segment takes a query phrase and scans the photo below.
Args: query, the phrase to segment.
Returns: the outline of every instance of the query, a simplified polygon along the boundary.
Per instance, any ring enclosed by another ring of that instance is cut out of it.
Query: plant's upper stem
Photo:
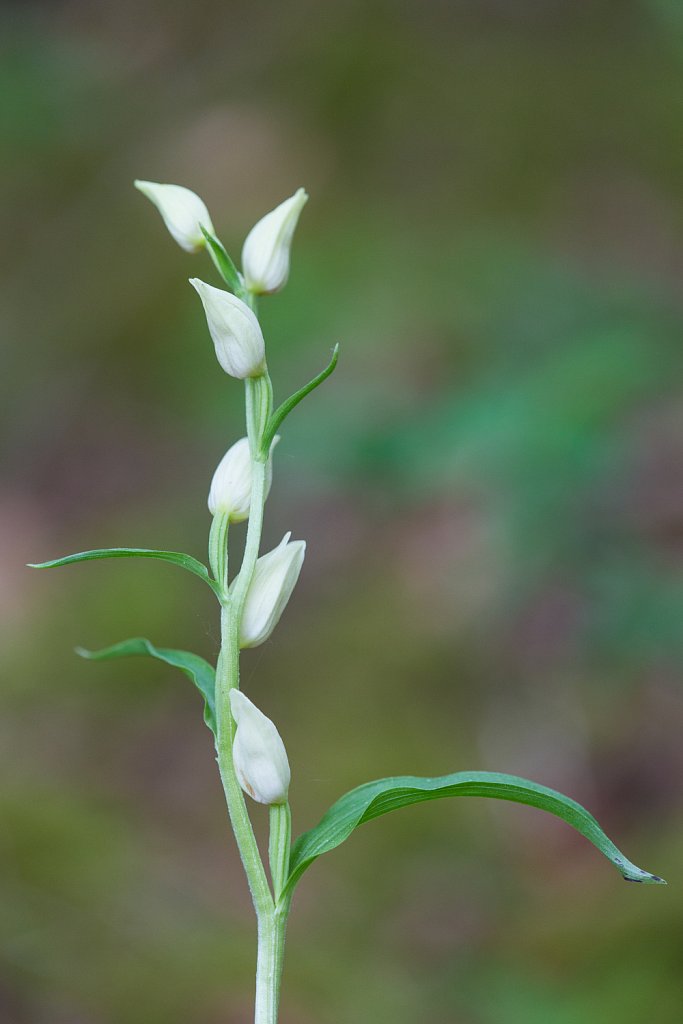
[[[262,440],[272,409],[272,388],[267,374],[246,382],[247,425],[252,463],[251,502],[244,553],[239,573],[229,593],[227,567],[227,524],[214,520],[210,539],[211,561],[223,593],[221,615],[221,648],[216,673],[217,758],[230,818],[257,915],[258,933],[255,1016],[255,1024],[276,1024],[289,902],[279,903],[273,898],[244,799],[234,768],[232,750],[235,727],[230,705],[230,690],[239,686],[240,626],[245,603],[259,553],[265,501],[268,453],[263,452]],[[288,863],[290,835],[288,807],[278,809],[273,818],[276,826],[271,837],[270,850],[275,892],[282,888]]]

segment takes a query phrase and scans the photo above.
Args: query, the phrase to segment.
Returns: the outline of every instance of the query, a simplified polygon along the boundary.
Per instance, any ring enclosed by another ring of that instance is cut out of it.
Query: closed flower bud
[[[287,533],[277,548],[259,558],[256,563],[253,577],[247,593],[242,617],[240,643],[242,648],[258,646],[267,640],[276,626],[296,584],[303,563],[306,546],[305,541],[290,541],[291,533]]]
[[[286,803],[291,776],[289,763],[283,742],[274,724],[239,690],[234,689],[229,692],[232,714],[237,726],[233,744],[233,762],[240,787],[256,801],[266,805]]]
[[[261,375],[265,369],[265,343],[259,323],[253,311],[241,300],[227,291],[211,286],[198,279],[189,280],[201,298],[218,360],[224,371],[234,377],[242,379]]]
[[[214,231],[208,210],[201,198],[187,188],[175,185],[136,180],[134,184],[141,192],[149,198],[159,211],[171,235],[182,248],[190,252],[197,252],[206,244],[200,225],[210,232]]]
[[[245,241],[242,252],[242,264],[245,281],[248,289],[257,294],[268,294],[279,291],[286,283],[289,273],[290,251],[293,235],[300,213],[308,198],[304,189],[300,188],[296,193],[265,216],[253,227]]]
[[[212,479],[208,501],[209,512],[214,516],[220,513],[227,514],[230,522],[239,522],[248,518],[250,508],[252,484],[252,463],[248,438],[245,437],[233,444],[220,461]],[[272,441],[266,472],[265,497],[269,493],[272,480],[272,450],[280,439],[277,434]]]

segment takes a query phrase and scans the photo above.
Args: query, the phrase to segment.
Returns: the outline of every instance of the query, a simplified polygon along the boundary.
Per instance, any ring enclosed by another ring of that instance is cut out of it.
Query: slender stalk
[[[230,691],[239,686],[240,627],[246,599],[259,553],[266,493],[267,459],[262,451],[262,438],[272,411],[272,388],[268,374],[246,381],[246,414],[252,466],[250,509],[245,546],[241,568],[230,593],[228,589],[227,562],[227,524],[214,521],[210,539],[211,563],[223,591],[221,618],[221,648],[216,673],[217,750],[219,768],[231,822],[247,878],[257,916],[258,934],[255,1011],[255,1024],[276,1024],[289,902],[278,905],[277,898],[285,882],[288,865],[291,829],[289,805],[271,808],[271,838],[269,846],[275,901],[271,892],[244,799],[234,768],[232,749],[235,727],[230,704]]]
[[[231,601],[221,611],[221,627],[222,647],[216,671],[217,759],[231,822],[251,893],[257,916],[273,914],[274,904],[246,806],[244,796],[236,776],[232,754],[232,743],[235,729],[230,707],[229,693],[232,688],[239,685],[239,631],[236,644]]]
[[[262,530],[267,465],[265,461],[254,461],[252,463],[252,494],[245,546],[241,568],[230,597],[231,621],[234,635],[232,653],[238,660],[239,656],[239,629],[247,593],[251,583],[259,550]]]
[[[280,987],[283,965],[286,927],[287,921],[287,907],[259,919],[255,1009],[255,1024],[277,1024]]]
[[[234,728],[229,696],[231,689],[239,686],[240,621],[246,594],[258,553],[263,515],[266,463],[253,465],[251,508],[243,565],[234,592],[224,601],[221,613],[221,648],[216,671],[217,746],[218,763],[230,816],[257,914],[270,912],[273,908],[273,901],[246,807],[245,800],[234,770],[232,751]]]

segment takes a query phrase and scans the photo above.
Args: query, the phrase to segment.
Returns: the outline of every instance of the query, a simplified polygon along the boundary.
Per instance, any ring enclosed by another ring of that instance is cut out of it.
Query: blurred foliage
[[[203,553],[209,524],[204,498],[214,465],[241,429],[241,390],[219,372],[189,276],[213,278],[209,263],[180,252],[131,183],[134,177],[182,183],[200,192],[233,256],[254,220],[303,183],[312,194],[295,239],[292,278],[284,294],[262,303],[272,374],[280,398],[311,377],[341,342],[339,370],[289,421],[278,454],[265,543],[277,542],[286,528],[310,542],[303,579],[274,639],[245,657],[244,684],[281,729],[292,761],[295,830],[307,827],[348,787],[390,773],[438,774],[463,768],[515,771],[567,792],[592,809],[630,857],[670,879],[668,891],[624,887],[588,845],[530,810],[473,803],[410,809],[365,829],[311,871],[296,899],[285,974],[283,1021],[518,1024],[673,1024],[681,1018],[681,703],[681,350],[683,18],[672,0],[377,2],[196,2],[5,4],[0,67],[3,234],[0,541],[1,654],[0,1019],[11,1024],[215,1024],[249,1020],[254,936],[248,899],[229,835],[200,699],[169,667],[142,663],[82,664],[70,652],[138,635],[214,657],[218,624],[210,593],[166,566],[104,563],[30,575],[23,564],[91,546],[129,544]]]

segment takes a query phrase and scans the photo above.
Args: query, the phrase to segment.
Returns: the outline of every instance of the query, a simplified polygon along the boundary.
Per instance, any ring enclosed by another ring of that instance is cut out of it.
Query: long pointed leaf
[[[320,855],[337,847],[349,837],[356,827],[369,820],[409,804],[448,797],[475,796],[512,801],[545,810],[564,820],[591,842],[620,872],[626,880],[644,883],[664,883],[663,879],[639,868],[625,857],[606,835],[596,820],[579,804],[558,792],[517,776],[487,772],[460,772],[436,778],[401,776],[378,780],[359,787],[347,793],[328,810],[317,826],[299,837],[292,850],[289,875],[284,896],[289,895],[305,870]]]
[[[191,679],[204,698],[204,720],[215,736],[217,731],[215,705],[215,670],[205,659],[193,653],[181,650],[156,647],[147,639],[139,637],[123,641],[106,648],[94,651],[79,647],[75,650],[80,656],[92,660],[107,660],[131,656],[150,656],[180,669]]]
[[[40,563],[29,563],[29,567],[41,569],[58,567],[85,561],[110,558],[137,557],[156,559],[170,563],[185,569],[197,576],[210,586],[213,591],[220,597],[220,589],[218,585],[210,576],[207,567],[193,557],[183,553],[150,549],[124,548],[107,548],[90,550],[69,555],[53,560]]]
[[[339,344],[336,344],[330,361],[323,371],[283,402],[272,415],[265,430],[262,442],[263,451],[268,453],[275,433],[288,414],[309,394],[331,375],[338,363]]]

